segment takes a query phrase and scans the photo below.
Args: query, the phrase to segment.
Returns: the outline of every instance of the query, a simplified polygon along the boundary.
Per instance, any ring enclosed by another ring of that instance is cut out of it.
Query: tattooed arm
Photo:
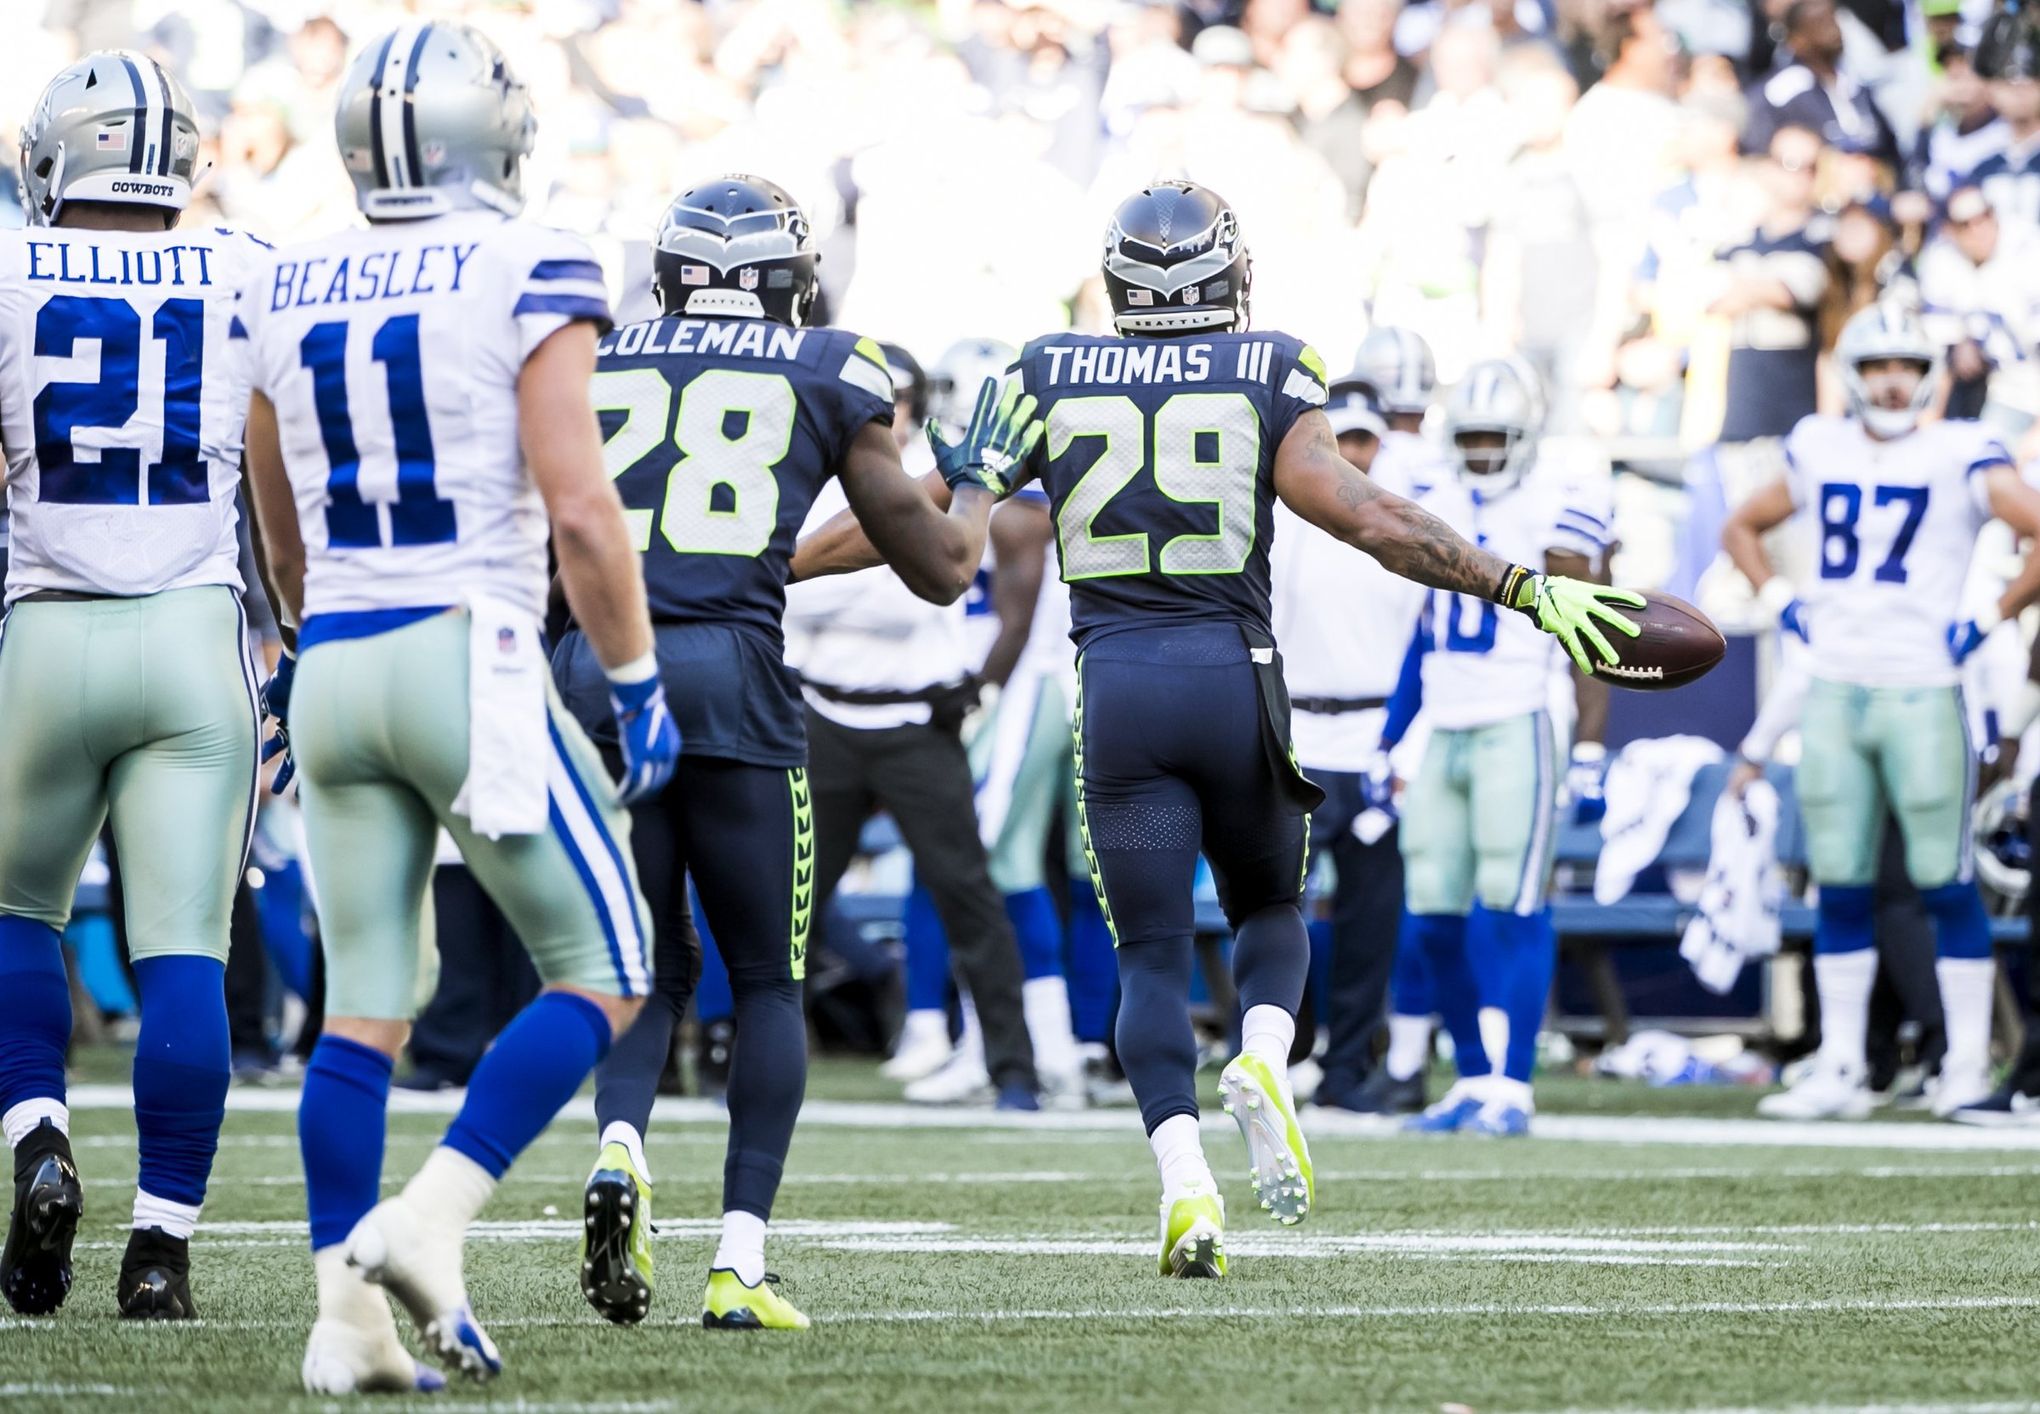
[[[1277,450],[1274,471],[1276,493],[1294,512],[1346,543],[1373,556],[1389,571],[1427,586],[1498,600],[1512,563],[1466,541],[1441,520],[1407,500],[1387,492],[1345,460],[1323,412],[1312,409],[1297,419]]]

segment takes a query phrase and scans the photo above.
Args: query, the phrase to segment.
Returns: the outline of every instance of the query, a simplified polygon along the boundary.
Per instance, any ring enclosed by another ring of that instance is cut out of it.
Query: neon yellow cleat
[[[1195,1188],[1172,1200],[1165,1200],[1161,1206],[1160,1275],[1182,1278],[1220,1278],[1225,1274],[1226,1262],[1223,1243],[1224,1203],[1219,1193]]]
[[[1314,1180],[1311,1160],[1286,1083],[1257,1057],[1242,1055],[1230,1062],[1222,1073],[1219,1088],[1226,1112],[1234,1117],[1248,1145],[1252,1179],[1260,1206],[1285,1226],[1302,1222],[1314,1198]]]
[[[646,1318],[652,1293],[653,1259],[651,1240],[651,1184],[638,1173],[624,1144],[611,1143],[603,1147],[585,1190],[581,1286],[585,1299],[605,1318],[617,1324],[634,1324]]]
[[[703,1301],[702,1324],[705,1329],[742,1330],[804,1330],[810,1327],[810,1319],[777,1292],[779,1278],[769,1272],[757,1285],[745,1285],[733,1269],[717,1268],[711,1271]]]

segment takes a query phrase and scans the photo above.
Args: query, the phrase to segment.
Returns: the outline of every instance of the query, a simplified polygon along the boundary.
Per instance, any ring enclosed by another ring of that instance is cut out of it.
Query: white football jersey
[[[1414,582],[1394,575],[1369,556],[1303,520],[1278,501],[1271,561],[1273,632],[1283,658],[1285,679],[1292,698],[1384,699],[1392,695],[1426,591]],[[1329,714],[1297,710],[1291,717],[1292,741],[1299,762],[1307,769],[1358,771],[1364,769],[1379,744],[1383,717],[1378,710]],[[1406,498],[1451,476],[1436,445],[1419,435],[1390,431],[1377,455],[1369,478],[1385,490]]]
[[[1874,440],[1855,419],[1811,415],[1799,422],[1786,440],[1787,480],[1795,506],[1803,510],[1818,541],[1814,577],[1798,588],[1807,613],[1814,677],[1864,686],[1949,686],[1961,677],[1947,647],[1946,632],[1960,611],[1962,593],[1979,530],[1991,519],[1984,469],[2011,461],[1996,433],[1974,421],[1936,421],[1893,441]]]
[[[248,281],[239,310],[254,387],[272,400],[306,550],[305,615],[453,605],[479,591],[541,616],[545,607],[548,523],[540,496],[523,462],[515,390],[523,363],[543,340],[569,322],[586,319],[605,331],[611,322],[601,271],[580,238],[484,212],[463,212],[425,220],[376,224],[274,252]]]
[[[1504,609],[1485,598],[1432,590],[1427,607],[1432,646],[1424,660],[1422,678],[1424,709],[1435,729],[1464,729],[1492,724],[1552,707],[1554,673],[1560,670],[1564,649],[1520,612]],[[1496,496],[1482,495],[1477,478],[1454,474],[1416,499],[1466,538],[1509,560],[1541,573],[1549,551],[1571,552],[1597,561],[1609,548],[1613,506],[1612,484],[1604,470],[1562,469],[1541,458],[1515,487]]]
[[[235,295],[265,246],[242,233],[210,227],[145,233],[52,228],[0,231],[0,440],[4,440],[12,540],[6,590],[8,602],[41,589],[130,597],[213,583],[241,589],[236,532],[248,387],[228,344]]]

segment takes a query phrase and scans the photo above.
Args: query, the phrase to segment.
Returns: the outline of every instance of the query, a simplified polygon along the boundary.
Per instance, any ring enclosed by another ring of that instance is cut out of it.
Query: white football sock
[[[336,1320],[355,1327],[373,1330],[388,1327],[394,1336],[393,1318],[383,1290],[365,1279],[357,1268],[347,1263],[347,1243],[342,1241],[314,1251],[319,1319]]]
[[[1075,1071],[1080,1064],[1071,1025],[1066,980],[1060,976],[1046,976],[1023,982],[1022,988],[1023,1012],[1038,1070],[1046,1074],[1067,1074]]]
[[[1388,1019],[1389,1039],[1384,1063],[1391,1078],[1398,1081],[1406,1081],[1422,1072],[1430,1057],[1432,1024],[1430,1017],[1391,1014]]]
[[[946,1013],[939,1009],[917,1009],[906,1012],[895,1055],[920,1046],[938,1043],[945,1046],[949,1045],[948,1020]]]
[[[599,1148],[615,1143],[624,1147],[639,1177],[648,1185],[653,1181],[644,1149],[642,1137],[634,1126],[620,1120],[611,1122],[602,1130],[598,1143]]]
[[[712,1267],[731,1269],[745,1285],[755,1286],[764,1279],[765,1271],[764,1246],[767,1220],[747,1212],[733,1210],[724,1213],[720,1240],[713,1259]]]
[[[1217,1187],[1202,1149],[1197,1117],[1192,1115],[1175,1115],[1163,1121],[1148,1138],[1156,1158],[1162,1182],[1164,1202],[1170,1201],[1192,1188],[1216,1193]]]
[[[1860,1077],[1864,1070],[1869,1002],[1877,972],[1877,956],[1873,947],[1844,952],[1814,955],[1814,968],[1820,1008],[1822,1039],[1818,1056],[1823,1064]]]
[[[1989,1048],[1996,966],[1993,958],[1938,958],[1935,967],[1942,1000],[1947,1038],[1947,1047],[1943,1072],[1964,1077],[1989,1070]]]
[[[496,1180],[472,1158],[443,1144],[436,1147],[402,1192],[405,1199],[423,1219],[450,1232],[460,1241],[496,1187]]]
[[[18,1146],[45,1118],[50,1119],[58,1130],[68,1136],[69,1108],[64,1101],[47,1097],[40,1097],[20,1102],[8,1108],[0,1118],[0,1125],[10,1146]]]
[[[961,1022],[956,1050],[957,1057],[969,1061],[982,1070],[985,1066],[983,1036],[972,996],[966,991],[960,994]]]
[[[200,1216],[200,1205],[185,1204],[158,1197],[138,1189],[133,1205],[131,1225],[133,1229],[159,1228],[169,1236],[188,1240],[192,1237]]]
[[[1267,1004],[1260,1004],[1247,1009],[1242,1020],[1242,1054],[1258,1058],[1278,1077],[1286,1077],[1290,1053],[1295,1039],[1296,1021],[1293,1014],[1278,1006]]]
[[[1490,1074],[1500,1075],[1507,1052],[1510,1029],[1507,1011],[1496,1007],[1481,1007],[1478,1013],[1478,1028],[1483,1048],[1487,1056]]]

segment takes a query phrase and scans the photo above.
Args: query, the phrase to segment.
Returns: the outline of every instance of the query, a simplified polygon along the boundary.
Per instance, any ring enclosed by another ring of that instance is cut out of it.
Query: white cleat
[[[915,1081],[936,1073],[950,1062],[955,1052],[949,1037],[947,1015],[942,1013],[910,1012],[894,1054],[879,1067],[879,1074],[885,1079],[902,1083]]]
[[[961,1105],[989,1103],[993,1097],[991,1079],[981,1059],[959,1052],[943,1067],[904,1088],[903,1095],[907,1102],[934,1105]]]
[[[1818,1066],[1798,1083],[1785,1091],[1763,1097],[1758,1103],[1757,1112],[1761,1117],[1784,1120],[1859,1120],[1869,1117],[1876,1105],[1860,1070]]]
[[[364,1329],[337,1319],[320,1319],[312,1328],[301,1368],[303,1386],[308,1394],[329,1396],[382,1393],[434,1393],[445,1389],[446,1379],[435,1369],[417,1362],[401,1344],[383,1298],[375,1298],[381,1310],[383,1329]]]
[[[503,1364],[495,1346],[473,1315],[464,1286],[461,1234],[446,1232],[423,1220],[401,1195],[383,1201],[362,1218],[347,1238],[347,1262],[369,1281],[383,1287],[407,1309],[429,1348],[470,1379],[485,1381],[500,1373]]]
[[[1945,1066],[1931,1095],[1931,1111],[1938,1118],[1948,1119],[1958,1110],[1978,1104],[1992,1096],[1995,1089],[1988,1069],[1968,1071],[1957,1073]]]

